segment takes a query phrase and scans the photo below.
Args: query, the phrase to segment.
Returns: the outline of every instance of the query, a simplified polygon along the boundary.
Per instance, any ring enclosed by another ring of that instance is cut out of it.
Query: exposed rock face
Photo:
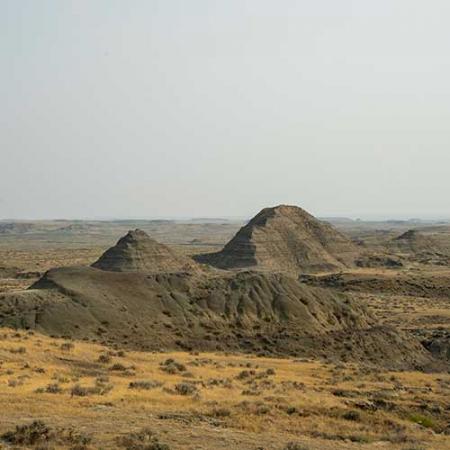
[[[359,252],[358,248],[347,238],[327,223],[319,221],[300,207],[282,205],[271,208],[265,208],[237,233],[233,239],[219,253],[200,255],[196,257],[198,261],[210,264],[223,269],[246,268],[253,268],[271,271],[284,271],[296,273],[339,269],[353,265],[355,259]]]
[[[115,246],[107,250],[92,266],[99,269],[107,271],[124,272],[134,272],[138,271],[147,272],[176,272],[190,270],[194,269],[195,263],[188,258],[176,254],[166,246],[152,239],[142,230],[137,229],[128,233],[128,234],[121,238]]]

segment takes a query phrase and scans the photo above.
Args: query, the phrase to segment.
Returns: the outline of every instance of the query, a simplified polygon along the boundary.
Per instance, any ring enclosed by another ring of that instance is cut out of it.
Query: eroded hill
[[[356,257],[360,251],[350,240],[327,223],[320,221],[299,207],[293,206],[282,205],[272,208],[265,208],[251,220],[248,224],[241,228],[231,241],[219,252],[197,256],[197,260],[224,269],[252,268],[269,271],[283,271],[291,273],[325,271],[340,269],[352,266]]]
[[[321,222],[298,207],[282,206],[265,209],[240,230],[221,252],[200,256],[197,260],[235,269],[225,270],[201,265],[159,243],[140,230],[131,231],[108,250],[90,267],[69,267],[50,270],[28,290],[5,293],[0,298],[0,325],[37,330],[52,335],[94,340],[142,349],[233,350],[265,355],[301,355],[335,360],[368,362],[395,368],[424,368],[433,366],[433,356],[412,336],[378,320],[354,294],[363,283],[363,292],[370,284],[373,293],[377,288],[377,281],[364,280],[355,274],[351,290],[348,282],[340,284],[339,274],[319,279],[298,278],[298,273],[322,270],[342,270],[353,265],[361,255],[360,247],[326,223]],[[379,289],[387,292],[391,289],[428,289],[427,284],[406,284],[395,277]]]
[[[431,362],[429,355],[414,339],[387,327],[379,327],[365,308],[344,294],[305,285],[290,277],[280,274],[267,274],[255,272],[223,273],[212,275],[185,273],[152,274],[140,272],[128,273],[110,272],[87,267],[53,269],[28,291],[4,294],[0,299],[1,325],[37,330],[52,335],[95,339],[101,342],[116,343],[142,349],[172,349],[235,350],[270,355],[304,355],[347,360],[365,360],[391,367],[423,367]]]
[[[117,242],[117,244],[106,251],[92,266],[101,270],[123,272],[147,271],[152,273],[159,272],[173,272],[190,270],[194,270],[195,264],[191,259],[175,253],[168,247],[149,237],[147,233],[139,229],[129,232]]]

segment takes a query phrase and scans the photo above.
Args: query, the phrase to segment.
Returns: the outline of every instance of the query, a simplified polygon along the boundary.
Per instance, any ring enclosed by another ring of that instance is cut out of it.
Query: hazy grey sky
[[[450,2],[446,0],[250,0],[72,0],[0,0],[0,170],[0,218],[148,217],[177,216],[249,216],[265,206],[281,203],[297,204],[318,215],[450,216]]]

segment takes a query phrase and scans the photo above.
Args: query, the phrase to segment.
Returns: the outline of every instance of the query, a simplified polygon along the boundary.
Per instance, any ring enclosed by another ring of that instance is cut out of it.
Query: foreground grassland
[[[367,366],[323,364],[315,361],[262,358],[236,354],[151,353],[135,352],[84,342],[55,339],[31,332],[0,329],[0,420],[1,448],[139,449],[143,450],[194,449],[290,450],[317,449],[450,449],[450,376],[446,374],[426,374],[418,372],[387,372]]]

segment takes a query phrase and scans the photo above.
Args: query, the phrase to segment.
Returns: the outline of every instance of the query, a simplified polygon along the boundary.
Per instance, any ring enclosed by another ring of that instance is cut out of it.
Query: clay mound
[[[277,207],[265,208],[250,221],[247,225],[240,229],[233,239],[218,253],[200,255],[196,257],[197,261],[210,264],[223,269],[253,268],[271,271],[304,272],[324,271],[340,269],[352,266],[359,251],[351,241],[327,223],[320,221],[299,207],[282,205]]]
[[[235,272],[217,272],[213,274],[179,272],[175,273],[109,272],[87,267],[52,269],[28,291],[0,294],[0,326],[34,329],[52,335],[94,340],[146,350],[181,349],[242,351],[263,355],[282,355],[332,358],[336,360],[365,361],[370,353],[370,361],[389,367],[422,367],[432,362],[430,356],[416,340],[399,334],[393,329],[378,327],[363,305],[343,293],[306,285],[287,275],[245,271]]]
[[[408,253],[431,252],[439,252],[439,247],[437,243],[434,239],[425,235],[420,231],[411,229],[407,231],[399,236],[395,238],[391,242],[398,250],[403,251]]]
[[[195,269],[195,263],[188,258],[176,254],[166,246],[152,239],[142,230],[137,229],[130,232],[119,240],[115,246],[107,250],[92,266],[105,271],[124,272],[134,272],[138,271],[147,272],[175,272],[191,270]]]
[[[450,241],[448,233],[434,233],[430,235],[426,232],[419,230],[409,230],[388,242],[387,246],[390,251],[405,257],[410,261],[417,262],[424,264],[428,264],[446,266],[450,264]]]

